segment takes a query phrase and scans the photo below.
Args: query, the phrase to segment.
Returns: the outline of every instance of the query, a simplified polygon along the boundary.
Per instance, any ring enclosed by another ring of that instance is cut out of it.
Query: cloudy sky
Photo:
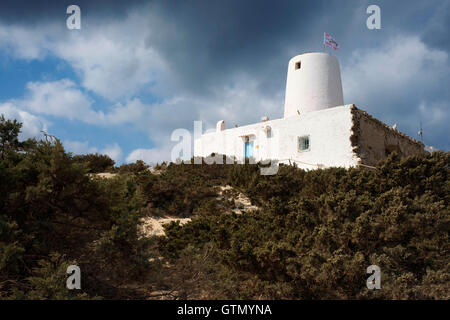
[[[391,126],[396,122],[400,130],[415,138],[422,120],[425,144],[449,151],[450,147],[449,137],[450,81],[450,0],[368,1],[305,1],[246,0],[122,1],[82,1],[70,0],[40,1],[2,0],[0,4],[0,113],[24,122],[22,138],[39,136],[41,129],[57,136],[69,151],[76,153],[98,152],[110,155],[117,163],[134,161],[138,159],[153,162],[170,159],[171,133],[179,127],[193,131],[193,121],[202,119],[204,130],[213,127],[218,120],[224,119],[229,127],[257,122],[264,114],[272,118],[282,118],[287,65],[291,57],[306,51],[321,51],[324,31],[330,33],[340,44],[340,50],[333,52],[340,61],[345,104],[353,103]],[[381,7],[381,30],[368,30],[366,9],[372,3]],[[68,30],[66,8],[75,3],[81,8],[81,30]]]

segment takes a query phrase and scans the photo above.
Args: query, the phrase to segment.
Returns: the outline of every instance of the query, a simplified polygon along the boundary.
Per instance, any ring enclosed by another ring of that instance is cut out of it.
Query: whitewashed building
[[[289,62],[288,67],[284,111],[284,118],[269,121],[266,116],[258,123],[227,129],[224,120],[218,121],[215,132],[204,134],[194,142],[194,157],[206,157],[214,153],[235,157],[240,160],[247,158],[262,160],[277,160],[282,163],[294,163],[301,168],[308,169],[331,167],[348,167],[362,165],[372,166],[393,151],[405,156],[425,153],[423,144],[378,120],[351,104],[344,105],[339,63],[336,57],[323,52],[310,52],[293,57]]]

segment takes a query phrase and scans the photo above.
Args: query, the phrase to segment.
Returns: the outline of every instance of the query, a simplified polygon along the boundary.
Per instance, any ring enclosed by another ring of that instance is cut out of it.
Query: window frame
[[[310,135],[302,135],[304,136],[299,136],[297,139],[297,150],[299,153],[306,152],[310,151],[311,149],[311,140]],[[300,143],[305,140],[306,138],[308,142],[308,148],[306,149],[302,149],[301,146],[303,146],[303,143]]]

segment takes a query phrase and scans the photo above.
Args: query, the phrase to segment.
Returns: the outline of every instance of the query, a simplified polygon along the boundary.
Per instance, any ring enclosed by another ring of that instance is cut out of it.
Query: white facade
[[[245,140],[253,141],[253,156],[256,161],[269,159],[287,163],[296,163],[300,168],[311,169],[333,166],[348,167],[357,165],[359,158],[354,154],[350,139],[353,122],[351,110],[352,105],[348,105],[306,113],[302,116],[298,116],[262,122],[241,127],[204,134],[201,138],[195,141],[194,150],[195,156],[208,156],[213,153],[234,156],[242,160],[245,155]],[[309,137],[309,150],[300,150],[298,143],[298,138]]]
[[[326,53],[320,52],[312,52],[299,55],[292,58],[289,62],[288,67],[285,100],[284,118],[292,116],[301,115],[307,112],[320,110],[325,108],[344,105],[339,63],[336,57]]]

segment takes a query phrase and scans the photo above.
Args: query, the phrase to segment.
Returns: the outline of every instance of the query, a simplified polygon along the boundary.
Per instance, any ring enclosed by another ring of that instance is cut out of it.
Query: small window
[[[299,61],[300,62],[296,62],[295,65],[295,70],[302,68],[301,67],[301,62]]]
[[[298,150],[299,152],[304,151],[308,151],[310,147],[310,145],[309,136],[298,137]]]

